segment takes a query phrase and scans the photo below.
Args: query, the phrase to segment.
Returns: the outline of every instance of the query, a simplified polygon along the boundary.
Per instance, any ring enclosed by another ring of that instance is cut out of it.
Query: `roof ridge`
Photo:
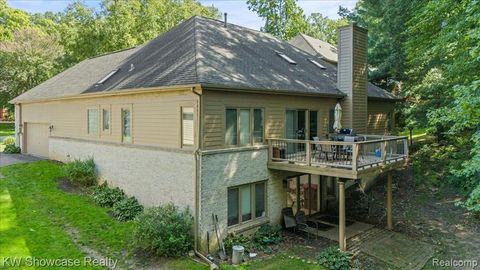
[[[137,45],[127,48],[125,48],[117,50],[104,53],[89,57],[90,58],[84,59],[86,60],[93,59],[104,56],[113,54],[118,53],[129,50],[134,49],[143,45],[144,44],[139,44],[141,45]]]
[[[193,31],[194,47],[194,62],[195,68],[194,68],[196,80],[199,81],[198,71],[198,67],[197,54],[198,53],[197,48],[197,20],[198,15],[197,15],[195,16],[194,17],[194,27]]]

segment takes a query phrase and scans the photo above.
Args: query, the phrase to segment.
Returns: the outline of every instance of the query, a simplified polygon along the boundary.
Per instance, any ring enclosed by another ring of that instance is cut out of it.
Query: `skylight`
[[[309,58],[308,61],[309,61],[319,68],[322,69],[326,69],[326,67],[316,61],[316,60]]]
[[[116,70],[113,70],[104,77],[99,81],[98,80],[97,84],[103,84],[105,82],[116,73],[120,70],[118,69],[114,69]]]
[[[276,51],[276,54],[286,61],[290,64],[295,65],[298,63],[285,54],[281,52]]]

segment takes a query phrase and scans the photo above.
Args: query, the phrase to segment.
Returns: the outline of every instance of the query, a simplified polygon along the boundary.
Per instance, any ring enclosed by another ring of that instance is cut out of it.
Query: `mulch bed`
[[[62,177],[57,180],[57,185],[59,189],[65,192],[75,194],[84,195],[88,193],[87,189],[86,189],[83,187],[72,184],[70,180],[69,179],[65,177]]]

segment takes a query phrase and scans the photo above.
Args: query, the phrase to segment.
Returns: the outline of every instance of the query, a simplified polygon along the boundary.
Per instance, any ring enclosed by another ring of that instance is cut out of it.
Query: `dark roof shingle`
[[[28,91],[12,101],[16,103],[40,99],[48,99],[90,93],[168,86],[198,84],[209,86],[244,89],[278,91],[301,94],[325,95],[341,97],[346,95],[336,88],[336,67],[268,34],[231,24],[226,27],[221,21],[199,17],[193,17],[174,28],[141,46],[91,58],[81,62]],[[296,61],[297,65],[290,64],[277,55],[276,51],[281,51]],[[117,72],[102,84],[97,83],[113,70],[118,70]],[[313,58],[327,68],[321,70],[307,59]]]

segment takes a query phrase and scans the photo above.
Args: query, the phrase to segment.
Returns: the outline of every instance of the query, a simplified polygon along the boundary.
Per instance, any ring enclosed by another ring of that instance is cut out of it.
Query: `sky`
[[[253,12],[249,11],[245,0],[199,0],[203,5],[214,6],[222,13],[227,12],[229,22],[258,30],[265,23]],[[327,0],[298,0],[298,5],[303,8],[304,11],[307,16],[312,13],[317,12],[334,19],[338,18],[338,9],[340,5],[352,9],[358,0],[345,0],[341,1]],[[7,0],[7,3],[12,7],[24,10],[31,13],[50,11],[56,12],[64,10],[67,5],[74,0]],[[98,9],[101,1],[94,0],[83,0],[87,5]]]

